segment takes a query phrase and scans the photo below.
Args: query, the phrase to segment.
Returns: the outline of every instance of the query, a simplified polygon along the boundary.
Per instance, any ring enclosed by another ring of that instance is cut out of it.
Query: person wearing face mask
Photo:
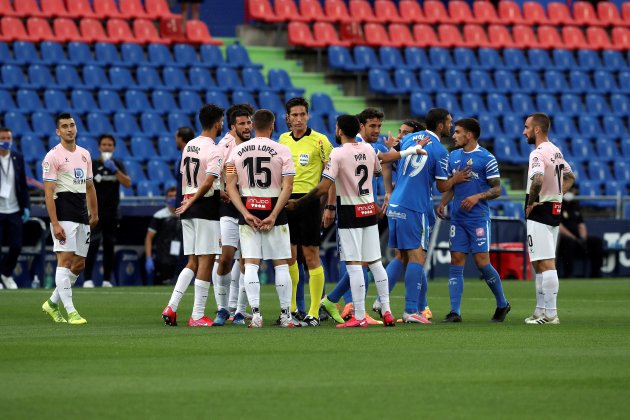
[[[581,214],[579,203],[575,199],[578,189],[574,187],[564,194],[562,205],[561,219],[559,227],[559,236],[558,257],[559,263],[563,268],[563,277],[568,278],[573,276],[573,269],[575,261],[587,259],[590,261],[590,277],[595,278],[599,278],[603,276],[601,270],[604,255],[602,238],[589,235],[585,224]],[[586,271],[582,276],[586,276]]]
[[[103,287],[113,287],[111,275],[114,264],[114,249],[119,221],[119,207],[120,185],[129,188],[132,182],[131,178],[127,175],[123,162],[113,158],[116,142],[114,136],[110,134],[102,134],[98,141],[101,158],[93,161],[94,182],[99,209],[99,223],[93,231],[90,245],[85,265],[85,271],[86,279],[82,287],[93,288],[92,272],[101,242],[103,242]]]
[[[154,284],[167,284],[174,276],[176,270],[181,248],[182,240],[182,232],[180,220],[175,211],[177,203],[176,191],[176,187],[170,187],[166,192],[165,200],[166,207],[156,212],[153,217],[149,225],[145,239],[145,268],[147,275],[154,275]]]
[[[30,218],[30,201],[26,181],[24,158],[21,153],[11,150],[12,144],[12,133],[10,129],[2,127],[0,131],[0,273],[1,277],[0,288],[14,289],[18,288],[12,276],[19,255],[22,249],[23,225]],[[2,246],[8,246],[8,253],[3,256],[1,252]]]

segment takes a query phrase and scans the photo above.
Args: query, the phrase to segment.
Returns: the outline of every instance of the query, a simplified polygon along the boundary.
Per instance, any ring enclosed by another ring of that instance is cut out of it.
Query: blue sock
[[[306,309],[304,293],[304,288],[306,276],[306,273],[302,264],[298,264],[299,272],[299,280],[297,288],[296,297],[296,305],[299,312],[305,313]]]
[[[346,303],[350,302],[346,299],[346,293],[349,293],[350,289],[350,284],[348,272],[344,272],[343,276],[342,276],[333,290],[329,293],[327,297],[330,301],[334,303],[338,303],[343,295]],[[350,301],[352,301],[350,297]]]
[[[497,307],[502,308],[506,307],[508,303],[504,295],[502,288],[502,282],[498,273],[495,269],[491,264],[488,264],[483,267],[479,268],[482,274],[484,279],[494,295],[496,300]]]
[[[463,293],[464,285],[464,280],[463,275],[464,267],[460,266],[450,265],[449,270],[449,282],[448,284],[451,303],[451,311],[461,315],[461,302]]]
[[[427,295],[428,289],[428,283],[426,274],[423,268],[422,272],[421,283],[421,289],[419,295],[419,302],[418,306],[420,311],[424,310],[428,305]]]
[[[421,284],[421,273],[423,269],[422,265],[410,262],[407,265],[405,276],[405,312],[410,314],[418,312],[418,301],[419,291]]]
[[[389,288],[390,294],[397,282],[400,278],[402,274],[404,266],[401,260],[395,258],[387,265],[386,270],[388,277],[389,284]]]

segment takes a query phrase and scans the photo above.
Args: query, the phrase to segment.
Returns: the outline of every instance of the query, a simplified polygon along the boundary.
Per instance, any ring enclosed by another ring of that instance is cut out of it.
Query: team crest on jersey
[[[483,228],[476,228],[476,236],[481,237],[485,236],[485,229]]]
[[[50,171],[50,163],[48,161],[44,161],[42,165],[43,172],[46,173]]]
[[[473,161],[472,158],[467,161],[467,166],[471,166],[473,165]]]
[[[310,159],[310,155],[306,153],[301,153],[299,157],[299,162],[301,166],[305,166],[308,165]]]

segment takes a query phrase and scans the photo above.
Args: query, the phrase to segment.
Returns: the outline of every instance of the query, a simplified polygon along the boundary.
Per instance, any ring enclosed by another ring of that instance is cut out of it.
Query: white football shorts
[[[340,259],[343,261],[351,261],[372,262],[381,259],[380,238],[377,225],[360,228],[348,228],[338,229]]]
[[[254,231],[248,224],[239,226],[241,250],[242,258],[263,259],[268,260],[291,259],[291,248],[289,230],[288,224],[274,226],[270,231],[266,232]]]
[[[183,219],[182,222],[184,255],[213,255],[221,254],[220,237],[220,225],[219,221],[194,218],[192,219]]]
[[[66,237],[66,241],[60,241],[55,238],[52,225],[50,227],[54,245],[52,250],[55,252],[72,252],[77,255],[82,257],[86,257],[88,253],[90,242],[90,235],[91,231],[89,225],[68,221],[60,221],[59,223],[64,230]]]
[[[527,219],[527,238],[530,260],[531,261],[536,261],[548,259],[555,259],[559,232],[559,226],[551,226]]]

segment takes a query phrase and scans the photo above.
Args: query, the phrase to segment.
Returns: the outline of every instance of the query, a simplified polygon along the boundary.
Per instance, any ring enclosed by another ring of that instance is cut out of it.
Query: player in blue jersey
[[[498,164],[494,156],[484,148],[478,145],[478,140],[481,130],[477,119],[466,118],[456,121],[453,137],[456,149],[449,156],[447,170],[450,178],[438,209],[438,217],[445,218],[445,206],[453,199],[451,214],[450,241],[451,264],[449,271],[449,291],[451,302],[451,311],[442,322],[462,322],[460,307],[463,293],[463,273],[467,254],[472,252],[477,266],[496,299],[496,310],[491,321],[496,322],[503,322],[511,308],[504,295],[500,276],[490,262],[489,250],[490,246],[490,213],[488,201],[499,197],[501,192]]]
[[[401,141],[401,152],[423,143],[426,155],[411,155],[398,162],[396,185],[391,196],[387,212],[389,227],[389,247],[399,250],[402,259],[405,284],[405,309],[401,321],[409,323],[431,323],[419,311],[419,294],[426,285],[426,275],[423,268],[426,258],[430,228],[430,217],[433,213],[432,192],[432,185],[435,180],[439,190],[444,192],[448,177],[446,170],[448,153],[440,141],[441,137],[450,135],[452,118],[448,110],[441,108],[433,108],[426,115],[426,130],[408,134]]]

